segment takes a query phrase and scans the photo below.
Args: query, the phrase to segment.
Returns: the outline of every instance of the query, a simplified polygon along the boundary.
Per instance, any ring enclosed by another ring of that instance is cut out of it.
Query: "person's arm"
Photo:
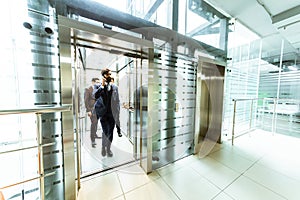
[[[102,92],[102,90],[105,88],[100,84],[95,84],[94,86],[93,93],[92,94],[95,99],[98,99],[100,96]]]
[[[118,111],[116,118],[116,124],[117,132],[120,138],[122,136],[120,126],[120,117],[119,119],[120,113],[120,102],[118,88],[117,86],[114,86],[116,91],[116,99],[117,113]]]
[[[89,104],[90,98],[90,92],[88,88],[86,88],[84,94],[84,103],[86,108],[86,112],[89,112],[93,109],[91,108],[90,107],[90,102]]]

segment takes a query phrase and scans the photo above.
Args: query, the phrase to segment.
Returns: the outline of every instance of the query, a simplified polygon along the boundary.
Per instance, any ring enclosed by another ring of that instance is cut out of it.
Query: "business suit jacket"
[[[111,101],[111,110],[115,121],[117,125],[120,125],[119,119],[120,111],[120,104],[118,88],[116,85],[112,84],[111,87],[112,92]],[[106,87],[101,86],[101,84],[97,84],[93,86],[95,87],[94,88],[93,95],[95,98],[96,99],[100,98],[100,96],[104,95],[104,89],[107,89],[107,85]],[[107,106],[109,105],[104,105]]]
[[[91,112],[93,110],[96,99],[95,98],[93,95],[93,92],[94,88],[92,84],[91,86],[90,86],[87,88],[85,88],[84,97],[84,101],[86,109],[86,112]]]

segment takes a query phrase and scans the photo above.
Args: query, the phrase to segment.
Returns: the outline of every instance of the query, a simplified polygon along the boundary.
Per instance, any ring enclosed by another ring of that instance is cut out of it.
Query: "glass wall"
[[[59,89],[60,85],[58,59],[58,50],[57,27],[50,16],[51,10],[46,2],[42,4],[31,1],[25,1],[13,0],[0,8],[1,23],[3,27],[0,38],[1,46],[0,50],[1,56],[0,90],[1,94],[0,107],[1,114],[8,110],[16,110],[20,113],[27,109],[31,109],[41,105],[51,106],[60,104],[60,93]],[[61,128],[61,113],[52,114],[52,113],[42,115],[41,124],[43,132],[42,142],[39,141],[37,135],[37,119],[35,114],[26,114],[0,115],[0,135],[1,139],[0,144],[0,191],[2,191],[6,199],[36,199],[40,198],[41,184],[46,192],[45,196],[50,199],[62,199],[63,193],[63,186]],[[41,168],[43,168],[44,173],[40,173]],[[49,34],[45,31],[53,31]]]
[[[262,60],[264,61],[264,65],[262,65],[259,88],[259,98],[265,98],[259,102],[260,109],[259,114],[260,120],[259,127],[265,130],[297,137],[300,137],[300,95],[298,91],[300,91],[300,87],[298,83],[300,80],[300,57],[299,52],[292,47],[287,41],[282,39],[277,35],[262,40],[263,44],[262,55]],[[273,41],[278,41],[277,43]]]
[[[257,98],[258,93],[257,86],[259,82],[259,78],[260,60],[259,56],[260,48],[260,41],[258,40],[251,43],[240,46],[229,50],[228,57],[232,59],[227,63],[225,82],[224,113],[223,134],[228,136],[232,133],[232,129],[234,106],[234,99],[250,99]],[[236,132],[241,132],[248,129],[248,125],[251,117],[250,113],[251,111],[251,101],[242,101],[237,103],[236,108],[237,115],[235,120],[240,125],[236,127]]]
[[[226,50],[227,46],[226,46],[228,26],[228,19],[223,15],[204,1],[200,0],[188,0],[184,1],[179,1],[179,14],[178,28],[178,32],[192,38],[219,49]]]
[[[0,38],[1,44],[0,52],[1,56],[0,90],[1,94],[0,107],[0,111],[6,109],[12,109],[31,105],[34,101],[34,94],[32,90],[34,82],[32,78],[33,70],[31,66],[31,58],[29,33],[22,25],[24,19],[27,15],[26,2],[21,2],[16,6],[17,1],[9,1],[7,6],[0,8],[1,23],[5,28],[2,29]],[[0,135],[1,139],[0,144],[0,188],[34,177],[38,176],[37,172],[38,170],[37,149],[31,149],[7,153],[13,149],[18,149],[24,147],[36,146],[36,134],[34,134],[36,129],[35,124],[35,115],[25,114],[27,115],[0,115],[0,124],[1,130]],[[39,187],[38,181],[33,181],[29,183],[17,185],[3,190],[5,197],[21,196],[22,194],[28,198],[34,199],[39,194],[31,195],[25,195],[26,191],[34,190]],[[26,124],[31,124],[31,126],[26,126]]]
[[[124,1],[120,0],[118,1],[96,0],[99,2],[107,6],[117,9],[121,11],[157,24],[167,28],[172,29],[173,24],[178,24],[178,30],[174,30],[182,34],[204,43],[222,50],[226,50],[227,46],[228,20],[230,19],[227,18],[211,6],[204,1],[200,0],[178,0],[178,14],[173,8],[173,3],[177,3],[177,1],[169,0],[130,0]],[[171,17],[173,16],[177,16],[178,20]]]
[[[300,137],[300,94],[299,96],[300,87],[298,83],[300,80],[300,57],[299,52],[295,49],[285,40],[279,34],[253,41],[247,44],[231,48],[228,52],[228,57],[232,59],[228,63],[226,74],[225,103],[224,113],[223,134],[231,137],[233,124],[234,106],[234,99],[241,99],[242,101],[236,101],[235,124],[234,133],[241,134],[248,131],[253,128],[258,128],[276,133],[286,134],[291,136]]]
[[[102,4],[118,10],[132,15],[136,17],[150,21],[164,27],[170,28],[171,30],[172,26],[172,6],[173,0],[113,0],[115,1],[107,0],[97,0],[98,2]]]

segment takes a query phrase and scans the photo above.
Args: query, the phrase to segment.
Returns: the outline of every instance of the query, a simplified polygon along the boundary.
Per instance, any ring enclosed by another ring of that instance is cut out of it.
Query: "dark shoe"
[[[102,147],[101,153],[103,157],[106,156],[106,151],[104,147]]]
[[[108,157],[112,157],[113,155],[112,151],[111,150],[107,150],[107,155]]]
[[[120,126],[116,125],[117,131],[119,137],[122,137]]]
[[[92,147],[95,148],[96,148],[96,142],[92,142]]]

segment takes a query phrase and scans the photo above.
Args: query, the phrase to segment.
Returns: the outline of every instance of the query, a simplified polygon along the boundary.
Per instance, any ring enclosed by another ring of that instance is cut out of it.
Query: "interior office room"
[[[1,7],[1,53],[0,80],[1,84],[0,117],[0,200],[102,200],[106,199],[123,200],[159,199],[182,200],[298,200],[300,196],[300,92],[300,0],[279,1],[273,0],[227,0],[48,0],[11,0]],[[94,87],[95,77],[102,81],[101,71],[108,68],[118,90],[120,130],[113,128],[111,155],[101,153],[105,133],[98,119],[96,124],[91,118],[92,108],[87,108],[87,90]]]

